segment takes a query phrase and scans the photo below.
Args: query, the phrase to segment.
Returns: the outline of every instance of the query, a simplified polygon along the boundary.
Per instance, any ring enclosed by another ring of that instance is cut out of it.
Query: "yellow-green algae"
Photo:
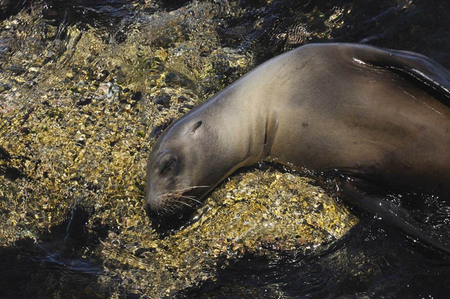
[[[251,60],[226,49],[216,49],[219,42],[212,32],[205,40],[215,40],[215,46],[209,49],[212,57],[199,55],[201,49],[195,48],[183,54],[183,61],[175,51],[169,56],[168,51],[151,45],[156,37],[171,19],[182,21],[185,15],[182,11],[175,15],[152,16],[148,24],[139,24],[139,30],[130,30],[126,43],[110,43],[102,33],[92,28],[82,32],[74,26],[66,28],[66,37],[64,41],[57,40],[58,30],[41,19],[34,19],[32,15],[21,13],[16,19],[3,21],[2,33],[11,43],[10,47],[17,49],[3,59],[2,70],[12,70],[0,73],[0,80],[12,87],[1,94],[0,111],[0,146],[12,157],[0,160],[2,168],[19,170],[21,176],[13,181],[1,175],[2,193],[2,208],[8,213],[1,221],[5,237],[0,242],[5,246],[17,240],[13,231],[31,228],[37,232],[46,231],[67,219],[68,212],[75,203],[94,207],[105,213],[100,223],[115,227],[121,213],[121,203],[142,207],[142,195],[145,172],[145,162],[150,150],[149,136],[150,129],[178,118],[199,102],[197,92],[182,84],[166,83],[165,77],[175,71],[179,74],[189,69],[194,81],[198,81],[212,72],[207,63],[199,63],[195,66],[190,62],[218,58],[240,66],[243,74]],[[152,101],[156,96],[167,95],[171,98],[170,107],[159,110]],[[174,43],[175,48],[186,47],[193,41]],[[213,15],[203,15],[202,29]],[[175,33],[180,30],[179,25],[170,27]],[[144,94],[143,100],[138,98],[137,93]],[[17,72],[18,65],[24,71]]]
[[[145,18],[128,29],[126,42],[116,42],[105,33],[94,28],[80,29],[75,26],[56,27],[39,17],[41,8],[36,4],[32,13],[23,12],[0,23],[0,37],[10,50],[1,57],[0,124],[0,246],[9,246],[26,237],[39,242],[39,236],[67,221],[75,205],[90,212],[86,227],[94,236],[99,227],[108,228],[108,236],[97,246],[86,245],[83,255],[103,260],[105,273],[99,278],[100,282],[111,286],[118,295],[122,292],[161,297],[214,278],[216,270],[246,253],[258,255],[275,255],[280,251],[305,250],[341,237],[356,221],[345,209],[305,179],[293,174],[255,170],[236,176],[215,191],[198,212],[198,220],[190,226],[161,240],[154,231],[143,209],[145,165],[153,140],[149,141],[151,129],[171,122],[251,68],[253,61],[251,53],[221,46],[216,30],[218,16],[229,13],[209,2],[193,4],[170,13],[160,12]],[[162,96],[168,99],[168,105],[155,104],[155,99]],[[233,68],[233,75],[224,79],[223,71]],[[233,6],[236,14],[240,13],[239,7]],[[62,31],[65,39],[59,39]]]
[[[106,282],[117,275],[121,282],[120,286],[130,293],[147,294],[153,297],[163,297],[188,287],[194,286],[207,279],[212,279],[218,268],[226,266],[222,259],[233,260],[247,254],[275,256],[281,252],[296,250],[308,251],[320,245],[340,238],[356,223],[356,219],[342,206],[338,204],[321,189],[311,185],[308,179],[293,174],[268,171],[253,170],[233,177],[222,187],[216,190],[197,213],[198,220],[184,229],[164,239],[155,239],[151,230],[137,233],[135,229],[125,229],[119,234],[111,233],[103,243],[101,255],[104,259],[108,275],[102,277]],[[139,226],[143,219],[139,217],[127,220],[127,225],[134,228]]]

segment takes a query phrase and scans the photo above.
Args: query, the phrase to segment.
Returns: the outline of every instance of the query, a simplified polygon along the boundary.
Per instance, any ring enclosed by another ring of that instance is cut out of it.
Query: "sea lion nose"
[[[148,202],[145,205],[145,210],[147,215],[152,219],[156,219],[161,217],[162,211],[162,210],[159,205],[153,205]]]
[[[157,213],[151,209],[151,207],[149,203],[146,203],[145,206],[145,210],[147,215],[151,218],[155,218],[157,215]]]

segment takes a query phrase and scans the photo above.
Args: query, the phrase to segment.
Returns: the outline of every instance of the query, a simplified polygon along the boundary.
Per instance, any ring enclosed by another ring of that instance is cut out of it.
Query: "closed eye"
[[[173,169],[176,163],[176,159],[175,158],[171,158],[163,162],[161,167],[160,168],[160,173],[163,174],[168,172]]]

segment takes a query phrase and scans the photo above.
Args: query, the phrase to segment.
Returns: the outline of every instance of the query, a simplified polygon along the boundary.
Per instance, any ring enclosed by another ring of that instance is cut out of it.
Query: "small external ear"
[[[194,123],[191,129],[191,134],[194,134],[197,130],[202,124],[202,121],[197,121],[199,122]]]

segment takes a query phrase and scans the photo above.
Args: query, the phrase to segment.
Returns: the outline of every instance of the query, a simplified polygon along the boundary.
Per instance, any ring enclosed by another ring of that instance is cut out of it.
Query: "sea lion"
[[[262,64],[168,127],[155,144],[148,160],[146,187],[146,203],[149,210],[157,214],[170,214],[186,205],[191,205],[197,202],[228,176],[240,167],[267,160],[283,164],[297,170],[306,169],[321,173],[332,173],[337,177],[345,177],[347,183],[353,180],[375,182],[387,187],[402,190],[418,189],[448,195],[450,180],[450,73],[435,61],[417,53],[384,49],[361,44],[329,43],[306,45],[276,57]]]

